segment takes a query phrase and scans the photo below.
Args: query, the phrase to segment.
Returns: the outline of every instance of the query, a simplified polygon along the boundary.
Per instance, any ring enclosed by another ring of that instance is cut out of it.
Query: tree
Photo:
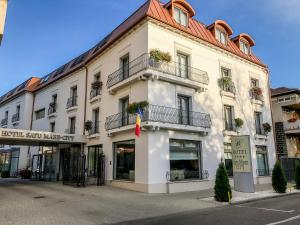
[[[287,181],[284,174],[281,164],[279,161],[277,161],[272,172],[272,185],[275,192],[280,193],[285,193],[287,188]]]
[[[225,166],[223,162],[219,164],[219,167],[216,174],[215,186],[214,188],[215,196],[215,200],[221,202],[229,202],[232,197],[232,191],[229,182],[229,180]]]
[[[296,189],[300,190],[300,162],[297,162],[296,168],[295,175]]]

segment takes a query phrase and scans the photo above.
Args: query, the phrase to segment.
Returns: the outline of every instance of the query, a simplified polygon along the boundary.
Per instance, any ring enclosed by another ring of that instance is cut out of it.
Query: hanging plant
[[[262,123],[263,129],[266,135],[268,135],[269,132],[271,132],[272,128],[270,124],[268,123],[264,123],[263,125]]]
[[[56,106],[56,102],[50,102],[49,105],[51,107],[55,107]]]
[[[101,87],[102,86],[102,82],[100,81],[94,81],[92,84],[92,88],[95,89],[97,89]]]
[[[240,118],[236,118],[235,121],[235,125],[237,129],[243,128],[241,127],[244,125],[244,121]]]
[[[297,118],[294,117],[289,119],[288,120],[289,123],[293,123],[297,121]]]
[[[138,109],[144,110],[149,104],[147,101],[142,101],[140,102],[134,102],[130,104],[129,105],[127,109],[127,112],[130,114],[134,114],[136,113]]]
[[[90,121],[86,121],[84,125],[86,131],[88,131],[92,130],[93,122],[89,120]]]
[[[224,86],[229,87],[231,84],[232,86],[232,81],[231,77],[227,76],[220,78],[219,81],[219,85],[222,89]]]
[[[262,96],[263,94],[263,92],[261,88],[259,87],[253,87],[251,90],[252,94],[256,95],[257,96]]]
[[[154,49],[150,51],[150,57],[156,61],[157,62],[167,62],[167,63],[171,62],[171,57],[170,53],[166,52],[163,52],[157,49]]]

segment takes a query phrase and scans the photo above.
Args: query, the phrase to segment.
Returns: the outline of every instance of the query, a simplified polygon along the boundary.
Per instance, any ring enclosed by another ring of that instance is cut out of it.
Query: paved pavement
[[[214,208],[215,209],[205,209],[189,212],[170,215],[161,217],[125,222],[116,224],[117,225],[300,225],[300,194],[296,195],[283,197],[259,201],[246,204]]]
[[[212,192],[197,192],[167,195],[168,194],[160,194],[152,195],[134,192],[108,187],[102,187],[90,186],[86,188],[76,188],[62,185],[59,183],[51,183],[31,182],[22,180],[10,179],[0,179],[0,225],[92,225],[111,224],[123,221],[135,220],[143,218],[156,217],[171,214],[199,209],[208,208],[218,206],[214,203],[200,200],[198,200],[212,194]]]

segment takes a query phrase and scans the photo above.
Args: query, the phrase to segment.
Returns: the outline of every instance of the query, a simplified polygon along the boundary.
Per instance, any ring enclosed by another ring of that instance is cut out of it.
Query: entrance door
[[[70,147],[72,148],[61,149],[62,159],[62,163],[63,165],[62,170],[63,180],[63,184],[68,185],[76,186],[80,187],[85,185],[85,162],[86,158],[85,155],[81,155],[81,148],[79,147]]]
[[[43,178],[43,171],[42,167],[43,161],[43,155],[39,154],[37,155],[33,155],[32,160],[32,179],[35,180],[42,180]]]

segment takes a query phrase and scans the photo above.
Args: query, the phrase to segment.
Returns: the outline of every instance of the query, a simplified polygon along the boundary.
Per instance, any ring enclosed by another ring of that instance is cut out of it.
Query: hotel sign
[[[84,143],[85,139],[83,135],[77,135],[61,134],[48,132],[38,131],[25,130],[11,129],[0,129],[0,140],[1,142],[10,141],[34,142],[38,142],[42,143],[45,142],[64,143]]]
[[[252,172],[251,157],[251,152],[249,136],[238,136],[232,138],[232,155],[233,171],[237,173],[237,172],[244,173]]]

